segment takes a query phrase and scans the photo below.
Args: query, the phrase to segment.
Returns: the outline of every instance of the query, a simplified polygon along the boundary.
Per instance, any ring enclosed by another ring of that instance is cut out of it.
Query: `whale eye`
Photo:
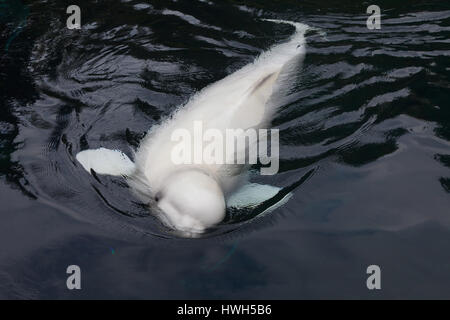
[[[160,191],[155,194],[154,198],[156,202],[159,202],[162,196],[162,192]]]

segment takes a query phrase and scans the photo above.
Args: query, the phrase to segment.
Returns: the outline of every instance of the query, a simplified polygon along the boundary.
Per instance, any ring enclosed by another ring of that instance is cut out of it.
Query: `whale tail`
[[[311,27],[307,25],[302,23],[279,19],[270,19],[264,18],[260,20],[267,21],[282,24],[287,24],[291,25],[295,27],[297,32],[301,32],[305,31]]]

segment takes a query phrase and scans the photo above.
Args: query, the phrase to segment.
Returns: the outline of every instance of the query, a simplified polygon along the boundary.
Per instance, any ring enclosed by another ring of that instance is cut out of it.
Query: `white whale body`
[[[187,236],[194,236],[219,223],[223,220],[227,206],[238,207],[255,206],[277,194],[280,188],[246,183],[248,166],[223,164],[174,164],[171,160],[171,153],[176,143],[171,140],[171,133],[178,129],[194,130],[194,122],[201,120],[205,129],[212,128],[223,132],[227,129],[267,128],[276,110],[268,102],[277,86],[277,80],[287,67],[300,62],[305,52],[305,43],[304,34],[308,26],[298,23],[276,20],[268,20],[274,22],[292,24],[296,31],[287,42],[278,45],[263,53],[253,62],[221,80],[209,85],[191,98],[186,105],[180,108],[168,119],[150,129],[134,154],[134,162],[119,150],[110,150],[103,148],[81,151],[75,157],[88,172],[94,171],[99,174],[125,176],[131,188],[140,199],[159,208],[159,216],[163,223]]]

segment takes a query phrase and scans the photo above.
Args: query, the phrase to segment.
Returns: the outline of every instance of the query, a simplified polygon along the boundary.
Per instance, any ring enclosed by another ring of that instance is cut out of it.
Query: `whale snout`
[[[225,199],[222,191],[215,179],[201,172],[194,170],[177,173],[168,179],[163,189],[159,192],[155,198],[157,205],[162,212],[163,216],[161,220],[170,227],[185,234],[201,234],[207,229],[221,222],[225,216]]]

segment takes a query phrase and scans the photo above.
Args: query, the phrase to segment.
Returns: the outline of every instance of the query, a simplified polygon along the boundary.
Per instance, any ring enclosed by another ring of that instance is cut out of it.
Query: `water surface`
[[[78,1],[82,14],[82,30],[67,30],[66,25],[68,1],[34,1],[0,0],[0,244],[0,298],[340,298],[450,298],[450,110],[448,105],[450,82],[450,7],[441,1],[377,1],[383,13],[381,30],[367,30],[365,10],[370,3],[349,1],[193,1]],[[255,177],[253,181],[284,187],[297,183],[292,200],[267,216],[245,224],[223,225],[211,236],[200,240],[179,239],[164,233],[158,223],[132,195],[122,178],[88,175],[75,160],[76,153],[87,148],[118,148],[130,155],[148,129],[162,120],[197,91],[244,66],[268,48],[289,38],[294,28],[264,21],[260,18],[285,19],[305,23],[322,31],[307,33],[307,55],[292,80],[293,84],[272,124],[280,130],[280,172],[275,176]],[[382,268],[382,291],[366,290],[366,268],[373,263]],[[66,290],[66,268],[75,263],[82,269],[82,291]]]

